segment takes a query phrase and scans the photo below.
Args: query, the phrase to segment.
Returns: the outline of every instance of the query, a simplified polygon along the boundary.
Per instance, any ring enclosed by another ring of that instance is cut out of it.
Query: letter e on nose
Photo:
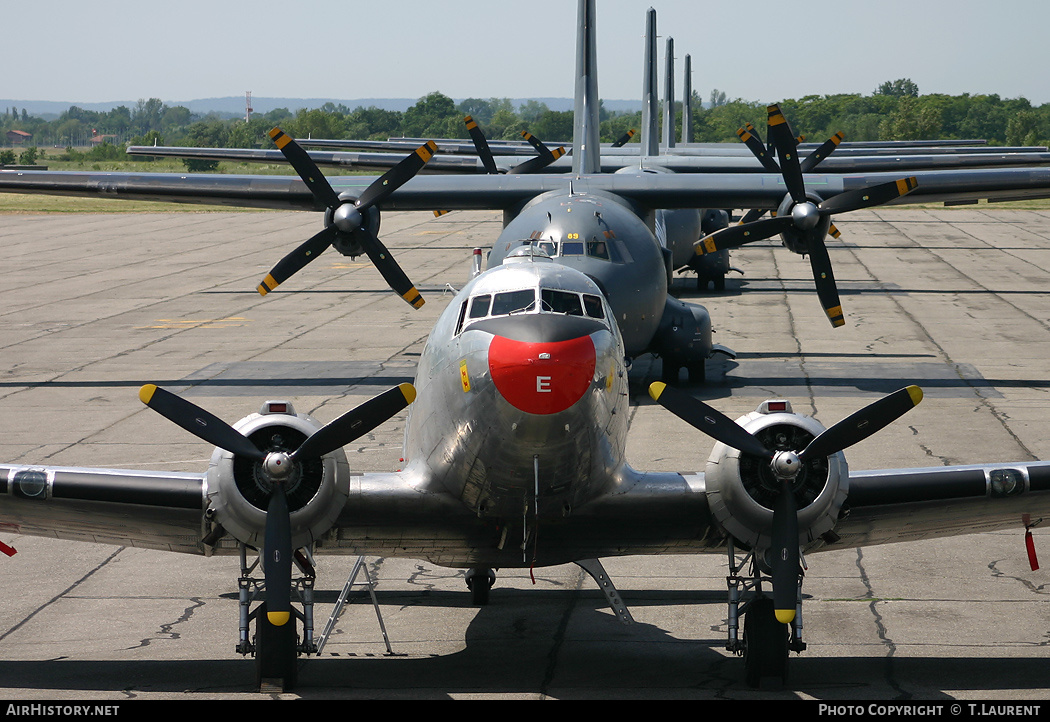
[[[551,381],[551,376],[536,376],[536,393],[550,393],[551,389],[550,385]]]

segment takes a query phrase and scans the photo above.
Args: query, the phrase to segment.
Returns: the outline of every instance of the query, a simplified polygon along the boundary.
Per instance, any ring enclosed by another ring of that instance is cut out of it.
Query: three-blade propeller
[[[671,412],[697,429],[725,445],[766,460],[780,485],[773,509],[770,552],[774,606],[778,620],[786,624],[794,620],[800,564],[798,512],[793,486],[795,479],[808,460],[832,455],[857,443],[877,432],[918,404],[922,399],[922,390],[917,386],[908,386],[879,399],[822,432],[802,450],[769,450],[760,440],[738,424],[710,406],[682,391],[657,381],[650,386],[650,396]]]
[[[411,384],[405,383],[388,390],[353,409],[316,431],[291,453],[259,449],[253,441],[219,418],[190,402],[153,384],[144,385],[140,390],[140,400],[150,408],[199,438],[235,455],[253,460],[261,466],[260,475],[271,482],[271,493],[267,509],[264,536],[264,570],[267,598],[267,617],[272,625],[281,626],[289,620],[291,613],[291,566],[293,557],[291,519],[284,484],[299,460],[318,458],[352,442],[402,410],[415,399],[415,389]]]
[[[268,133],[319,203],[326,208],[326,227],[286,256],[274,267],[257,288],[259,294],[266,295],[317,257],[341,236],[360,246],[393,290],[412,306],[419,309],[425,301],[407,276],[365,221],[366,212],[391,194],[418,173],[430,159],[436,150],[436,145],[430,140],[370,185],[358,199],[343,200],[334,190],[306,151],[288,135],[277,127]]]
[[[732,249],[790,231],[797,231],[804,237],[819,300],[833,326],[841,326],[845,323],[828,251],[823,238],[828,232],[838,238],[838,231],[829,223],[832,215],[881,205],[910,192],[917,186],[917,178],[911,177],[837,195],[825,201],[815,202],[807,194],[803,174],[811,171],[838,146],[842,139],[842,133],[837,134],[823,144],[802,162],[798,159],[796,139],[778,106],[768,106],[768,138],[775,149],[778,162],[774,160],[751,126],[737,133],[768,171],[781,173],[791,200],[790,212],[761,220],[764,210],[754,209],[745,214],[740,223],[709,235],[697,243],[697,254],[703,254]]]

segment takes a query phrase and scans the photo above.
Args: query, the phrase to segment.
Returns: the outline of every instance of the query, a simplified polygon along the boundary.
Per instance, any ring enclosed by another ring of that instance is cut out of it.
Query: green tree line
[[[319,108],[290,110],[283,107],[247,120],[196,115],[183,106],[168,106],[158,99],[140,100],[133,109],[122,105],[102,113],[73,106],[52,121],[36,117],[19,108],[0,109],[0,129],[31,132],[33,146],[69,148],[89,146],[91,136],[112,136],[111,140],[88,152],[99,161],[122,157],[125,145],[173,145],[207,147],[270,147],[266,132],[277,124],[294,138],[383,139],[390,137],[469,138],[462,117],[472,114],[490,139],[517,139],[525,129],[547,142],[566,142],[572,139],[573,111],[553,111],[542,102],[528,101],[515,108],[508,98],[470,98],[458,103],[436,90],[403,112],[328,103]],[[996,95],[923,95],[909,78],[885,82],[871,94],[816,95],[779,101],[794,130],[817,142],[843,131],[846,140],[983,139],[995,145],[1043,145],[1050,136],[1050,103],[1035,107],[1026,98],[1004,99]],[[692,105],[694,140],[701,142],[737,142],[737,130],[749,122],[763,130],[766,117],[766,103],[727,98],[725,91],[713,90],[706,108],[695,91]],[[610,143],[641,123],[641,113],[610,113],[601,108],[601,141]],[[678,103],[678,131],[681,135],[681,107]]]

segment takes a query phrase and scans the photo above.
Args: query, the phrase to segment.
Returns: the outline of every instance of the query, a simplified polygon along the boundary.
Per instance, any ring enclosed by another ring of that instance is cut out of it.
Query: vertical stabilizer
[[[641,122],[641,154],[648,156],[654,156],[659,154],[659,126],[658,75],[656,56],[657,52],[656,13],[655,9],[650,8],[647,13],[643,70],[643,116]]]
[[[673,38],[668,37],[666,41],[665,78],[665,97],[663,135],[663,144],[665,148],[673,148],[675,144],[676,129],[675,124],[674,64],[674,43]]]
[[[597,85],[595,18],[595,0],[579,0],[578,6],[577,67],[575,95],[573,153],[573,171],[575,175],[600,173],[599,99]]]
[[[693,143],[692,93],[691,74],[691,56],[687,54],[684,60],[684,85],[682,103],[682,118],[683,122],[682,135],[682,140],[683,144]]]

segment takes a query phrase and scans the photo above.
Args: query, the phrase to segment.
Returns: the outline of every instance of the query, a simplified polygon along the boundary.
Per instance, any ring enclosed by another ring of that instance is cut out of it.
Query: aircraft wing
[[[897,542],[911,541],[1005,529],[1024,530],[1023,515],[1029,515],[1032,520],[1050,519],[1050,462],[1025,462],[1014,464],[999,464],[851,472],[844,517],[833,530],[837,538],[828,548],[856,547]]]
[[[912,153],[857,155],[832,155],[821,162],[821,171],[831,173],[910,172],[914,171],[1033,166],[1050,165],[1050,152],[961,152],[920,154]],[[600,158],[602,173],[613,173],[622,168],[659,166],[677,173],[760,173],[766,171],[761,163],[744,147],[745,155],[662,155],[658,156],[604,155]],[[279,150],[202,148],[156,146],[129,146],[128,155],[283,164],[287,161]],[[404,157],[396,153],[329,151],[312,150],[307,153],[317,165],[358,170],[389,169]],[[423,171],[427,173],[482,174],[486,172],[482,161],[474,155],[454,155],[438,153],[430,160]],[[520,156],[502,155],[500,150],[494,157],[495,165],[505,172],[522,162]],[[546,166],[546,173],[570,173],[572,168],[572,157],[565,156]]]
[[[0,529],[10,533],[201,554],[205,552],[201,543],[204,502],[205,474],[197,474],[59,467],[0,465]]]
[[[787,192],[781,175],[763,173],[731,174],[606,174],[578,177],[557,174],[448,176],[426,176],[411,179],[377,204],[384,210],[509,210],[545,192],[566,189],[570,183],[578,190],[610,192],[646,208],[776,208]],[[297,177],[252,175],[123,173],[39,171],[0,171],[0,192],[35,193],[295,210],[321,210],[307,186]],[[970,203],[980,200],[1001,201],[1050,197],[1050,168],[1010,168],[915,172],[917,187],[909,194],[890,202],[900,204],[923,202]],[[860,190],[902,178],[899,172],[838,175],[809,174],[805,185],[826,200],[843,193]],[[364,176],[333,176],[330,181],[334,191],[359,195],[377,178]]]
[[[128,155],[141,156],[185,158],[189,159],[265,163],[287,165],[287,160],[280,150],[272,149],[206,148],[154,146],[130,146],[127,150]],[[379,152],[310,151],[309,156],[319,165],[359,170],[389,169],[395,166],[404,158],[402,154]],[[480,158],[460,155],[438,155],[429,160],[425,172],[470,173],[486,173]],[[418,145],[406,151],[411,153]]]

